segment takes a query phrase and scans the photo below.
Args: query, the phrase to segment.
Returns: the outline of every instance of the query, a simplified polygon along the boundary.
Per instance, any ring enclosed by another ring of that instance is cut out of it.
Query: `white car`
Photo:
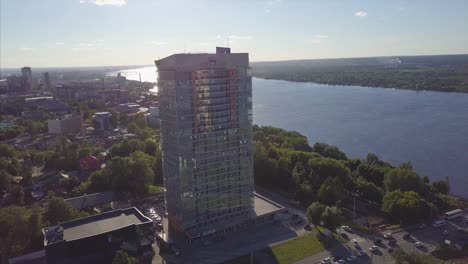
[[[390,233],[388,233],[384,235],[384,239],[385,238],[387,239],[392,238],[392,234]]]
[[[367,254],[363,251],[359,251],[357,254],[357,256],[361,257],[362,256],[366,255]]]
[[[356,239],[352,239],[352,243],[354,246],[358,246],[358,243]]]
[[[433,227],[437,228],[446,224],[446,221],[444,220],[439,220],[435,221],[432,225]]]
[[[418,247],[419,248],[424,246],[425,245],[421,242],[415,242],[414,246],[415,244],[415,247]]]
[[[372,252],[377,252],[379,250],[377,246],[373,246],[369,248],[369,251]]]
[[[342,226],[342,230],[343,228],[344,230],[349,232],[350,231],[352,230],[351,227],[347,226]]]
[[[358,258],[354,255],[349,256],[346,260],[346,261],[351,262],[355,260],[356,259]]]
[[[324,259],[320,262],[322,264],[331,263],[331,257],[328,257]]]

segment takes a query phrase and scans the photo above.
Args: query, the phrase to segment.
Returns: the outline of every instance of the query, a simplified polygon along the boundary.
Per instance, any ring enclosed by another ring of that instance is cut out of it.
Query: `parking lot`
[[[432,226],[432,222],[426,222],[423,227],[421,224],[410,226],[408,228],[387,232],[391,233],[390,237],[384,238],[385,234],[377,235],[372,235],[359,232],[353,230],[347,231],[340,228],[340,232],[342,232],[346,238],[349,238],[349,242],[335,246],[328,250],[306,258],[297,262],[302,264],[311,263],[319,263],[323,260],[329,257],[341,258],[345,260],[352,255],[357,255],[361,250],[364,254],[351,262],[360,263],[395,263],[390,253],[396,248],[401,248],[408,252],[417,252],[425,254],[430,252],[435,249],[437,245],[443,243],[447,240],[453,241],[457,236],[457,230],[465,226],[465,222],[462,217],[457,218],[446,221],[445,225],[436,228]],[[371,252],[370,247],[375,246],[376,250]]]

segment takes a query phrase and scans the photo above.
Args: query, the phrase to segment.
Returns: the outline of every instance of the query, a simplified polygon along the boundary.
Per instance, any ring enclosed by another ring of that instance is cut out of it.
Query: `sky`
[[[408,55],[468,54],[468,0],[462,0],[238,0],[165,0],[0,0],[0,68],[11,68],[25,66],[40,67],[88,66],[152,65],[154,60],[176,53],[191,52],[214,52],[216,46],[230,46],[233,52],[248,52],[251,61],[258,61]]]

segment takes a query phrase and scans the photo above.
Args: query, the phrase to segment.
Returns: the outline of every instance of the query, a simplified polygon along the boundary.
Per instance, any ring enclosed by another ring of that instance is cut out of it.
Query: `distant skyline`
[[[27,65],[33,67],[62,67],[118,65],[150,65],[155,60],[175,53],[192,52],[214,52],[216,46],[226,46],[228,41],[234,52],[250,52],[250,61],[261,61],[384,56],[411,55],[468,54],[468,1],[464,0],[397,0],[393,1],[375,0],[272,0],[268,1],[245,0],[235,1],[195,0],[191,1],[127,0],[0,0],[0,68],[15,68]]]

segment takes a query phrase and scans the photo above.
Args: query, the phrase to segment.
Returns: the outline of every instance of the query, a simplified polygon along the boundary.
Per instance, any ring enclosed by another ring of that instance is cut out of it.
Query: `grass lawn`
[[[148,187],[148,194],[151,195],[162,194],[163,192],[163,188],[162,186],[150,185]]]
[[[315,233],[296,238],[277,245],[271,246],[269,249],[270,252],[279,264],[286,264],[293,263],[308,256],[312,255],[324,250],[324,247],[316,237]]]
[[[388,230],[395,230],[400,228],[400,225],[396,224],[395,225],[391,225],[386,227],[385,229]]]

